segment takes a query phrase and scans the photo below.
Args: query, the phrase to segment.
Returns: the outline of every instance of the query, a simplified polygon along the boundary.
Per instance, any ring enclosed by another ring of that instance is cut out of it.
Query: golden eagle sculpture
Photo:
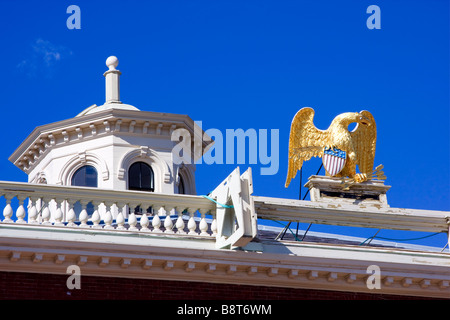
[[[287,177],[285,187],[288,187],[291,181],[296,175],[297,171],[301,169],[303,162],[315,157],[321,157],[327,176],[340,177],[347,188],[349,184],[362,182],[372,178],[383,179],[387,178],[383,175],[381,164],[373,173],[377,131],[374,118],[369,111],[353,112],[344,113],[336,116],[327,130],[321,130],[315,127],[313,120],[315,112],[312,108],[307,107],[299,110],[292,120],[289,143],[289,160]],[[348,126],[352,123],[358,123],[353,131],[349,131]],[[356,165],[358,165],[360,173],[356,173]]]

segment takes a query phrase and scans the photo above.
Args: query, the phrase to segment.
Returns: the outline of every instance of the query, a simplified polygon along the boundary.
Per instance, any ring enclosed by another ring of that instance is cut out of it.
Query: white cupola
[[[39,126],[28,136],[8,159],[27,174],[30,183],[85,186],[119,190],[136,190],[172,194],[177,193],[196,194],[195,179],[195,162],[206,150],[208,139],[202,139],[204,133],[189,116],[185,115],[145,111],[141,111],[132,105],[125,104],[120,101],[120,71],[116,69],[119,62],[116,57],[112,56],[105,61],[108,69],[104,74],[106,87],[105,103],[100,106],[92,105],[73,118]],[[201,140],[201,146],[193,147],[191,164],[178,164],[173,161],[172,149],[175,144],[171,139],[172,132],[180,128],[188,130],[191,136],[191,145]]]

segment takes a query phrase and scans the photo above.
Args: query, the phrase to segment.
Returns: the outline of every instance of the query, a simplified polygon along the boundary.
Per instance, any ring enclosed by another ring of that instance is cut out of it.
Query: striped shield
[[[324,151],[322,159],[324,167],[328,173],[332,176],[334,176],[338,174],[343,168],[346,162],[346,152],[336,148],[333,149],[329,148],[325,148]]]

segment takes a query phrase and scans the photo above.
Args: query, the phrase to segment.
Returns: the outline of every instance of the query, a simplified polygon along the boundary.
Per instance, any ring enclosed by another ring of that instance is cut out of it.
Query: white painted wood
[[[253,191],[252,185],[251,168],[249,168],[241,177],[239,167],[238,167],[210,193],[210,197],[219,203],[216,207],[217,231],[216,240],[217,238],[217,248],[225,248],[234,246],[243,247],[253,239],[257,233],[257,219],[251,194]],[[231,208],[226,206],[233,206]]]
[[[138,237],[127,231],[113,232],[103,229],[80,229],[76,232],[65,227],[47,226],[32,224],[0,223],[0,234],[2,238],[0,249],[0,268],[5,271],[28,272],[38,272],[65,274],[66,266],[72,264],[82,264],[83,275],[117,276],[131,278],[156,279],[259,285],[280,287],[303,288],[375,293],[366,287],[367,267],[376,263],[380,268],[382,277],[380,293],[435,297],[448,297],[450,276],[450,256],[445,253],[424,252],[382,248],[287,242],[282,244],[271,241],[261,241],[261,251],[223,250],[215,249],[215,238],[174,234],[157,236],[151,233],[143,233]]]
[[[194,234],[197,227],[194,217],[197,211],[217,215],[216,211],[227,211],[211,201],[200,196],[166,194],[131,191],[123,191],[64,186],[30,184],[26,183],[0,181],[0,195],[6,198],[6,206],[2,209],[5,222],[12,223],[14,211],[11,205],[11,200],[17,197],[25,200],[31,196],[33,200],[28,208],[30,223],[36,223],[51,224],[57,220],[62,224],[61,213],[56,210],[71,207],[63,205],[56,206],[56,202],[51,199],[68,199],[71,204],[81,200],[83,209],[77,219],[83,226],[87,226],[88,219],[98,227],[101,219],[100,214],[103,209],[106,215],[106,208],[102,203],[106,204],[112,210],[118,211],[115,204],[122,203],[144,203],[160,208],[165,207],[176,208],[180,215],[176,225],[177,231],[184,232],[184,222],[182,218],[182,212],[187,208],[193,219],[189,219],[188,226],[189,231]],[[393,208],[378,208],[353,205],[342,206],[324,203],[286,199],[250,196],[259,218],[300,222],[365,227],[389,229],[435,232],[448,232],[450,212],[439,211]],[[240,232],[253,238],[256,222],[256,214],[249,213],[253,218],[241,217],[242,225],[248,226],[251,220],[252,227],[247,230],[241,228]],[[86,212],[86,204],[92,201],[98,204],[93,216],[89,218]],[[159,229],[162,221],[158,222],[159,216],[155,215],[152,222],[154,228]],[[216,229],[216,222],[214,219],[209,233],[215,234]],[[231,224],[228,228],[229,234],[234,231]],[[203,222],[200,232],[204,232],[206,228]],[[221,216],[221,224],[225,223],[225,216]],[[22,209],[18,210],[19,216],[23,216]],[[235,222],[230,218],[230,224]],[[40,208],[36,214],[38,204]],[[221,236],[224,236],[222,227]],[[228,203],[224,197],[223,202]]]
[[[326,203],[287,199],[253,196],[253,200],[259,218],[286,221],[335,225],[377,228],[399,230],[409,230],[431,232],[448,232],[447,222],[450,218],[450,213],[445,211],[438,211],[383,207],[378,208],[355,205],[345,205],[333,203]]]

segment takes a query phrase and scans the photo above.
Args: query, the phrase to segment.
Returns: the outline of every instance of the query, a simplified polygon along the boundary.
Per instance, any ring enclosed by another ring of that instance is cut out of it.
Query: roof
[[[222,248],[220,240],[224,233],[224,211],[222,206],[201,196],[157,193],[11,182],[0,182],[0,192],[9,202],[3,209],[4,220],[0,222],[0,265],[3,271],[65,274],[68,265],[76,264],[82,267],[83,276],[96,275],[113,277],[146,278],[257,285],[280,287],[320,289],[342,291],[379,293],[448,298],[450,256],[448,252],[432,252],[410,248],[388,247],[374,241],[369,245],[360,245],[362,239],[309,232],[303,241],[273,240],[281,228],[269,228],[259,223],[258,236],[242,246]],[[254,207],[259,218],[266,220],[276,216],[288,222],[297,219],[314,222],[318,218],[324,223],[341,225],[345,222],[358,225],[369,223],[378,228],[384,226],[414,230],[420,228],[440,230],[447,225],[448,212],[419,211],[413,210],[400,211],[395,208],[360,208],[359,204],[345,209],[327,208],[328,204],[304,201],[252,196],[245,201]],[[76,201],[94,201],[98,211],[91,216],[92,225],[87,224],[88,216],[80,214],[78,222],[74,211],[68,210],[66,223],[63,213],[65,198],[72,203]],[[139,219],[132,213],[125,222],[126,209],[119,210],[113,218],[115,207],[120,208],[127,203],[131,206],[152,207],[156,211]],[[381,271],[381,288],[375,292],[366,285],[371,266],[377,266]],[[38,199],[53,199],[59,206],[51,213],[52,206],[46,205],[42,211]],[[27,222],[26,211],[21,203],[16,210],[17,201],[9,201],[13,198],[22,199],[30,198]],[[246,214],[237,206],[228,214]],[[209,212],[214,220],[205,221]],[[235,238],[236,231],[228,237]],[[16,221],[12,219],[15,211]],[[239,225],[237,230],[246,226]]]
[[[204,132],[188,115],[147,111],[142,111],[130,105],[124,104],[112,103],[98,107],[94,105],[86,109],[75,117],[39,126],[34,129],[8,159],[27,174],[45,156],[50,149],[68,143],[75,143],[82,140],[93,139],[105,135],[122,133],[139,135],[146,134],[151,134],[150,129],[157,135],[168,135],[177,128],[183,128],[189,131],[193,140],[202,141],[202,155],[212,143],[205,136]]]
[[[401,243],[393,241],[385,241],[373,239],[369,242],[367,238],[338,234],[303,230],[299,229],[298,231],[297,240],[295,237],[296,229],[292,228],[285,233],[282,238],[283,241],[298,241],[308,243],[320,243],[350,245],[391,248],[406,249],[411,250],[435,252],[449,252],[448,248],[443,250],[442,248],[406,243]],[[279,234],[283,232],[285,228],[261,224],[258,224],[258,237],[262,240],[274,240]]]
[[[106,103],[98,107],[96,104],[95,104],[85,109],[75,117],[79,117],[85,115],[91,114],[105,110],[109,110],[113,109],[118,110],[128,110],[141,111],[136,107],[128,104],[118,103]]]

